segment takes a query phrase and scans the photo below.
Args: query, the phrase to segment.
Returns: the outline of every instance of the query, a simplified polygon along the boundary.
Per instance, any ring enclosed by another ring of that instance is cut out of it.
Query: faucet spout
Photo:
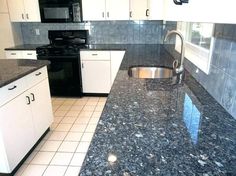
[[[169,37],[173,34],[175,34],[179,36],[181,41],[181,53],[180,64],[175,68],[174,68],[176,73],[179,74],[177,73],[182,73],[184,70],[184,64],[183,66],[184,62],[185,48],[185,42],[184,37],[180,32],[176,30],[171,30],[173,31],[168,31],[164,39],[164,42],[166,42]]]

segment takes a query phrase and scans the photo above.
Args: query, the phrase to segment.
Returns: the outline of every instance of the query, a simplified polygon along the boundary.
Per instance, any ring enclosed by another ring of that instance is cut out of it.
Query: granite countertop
[[[26,75],[35,71],[45,66],[50,64],[50,62],[48,61],[38,60],[20,59],[0,59],[0,88],[16,80],[21,78]]]
[[[43,44],[25,44],[21,45],[17,45],[12,47],[6,48],[4,49],[7,50],[36,50],[37,47],[43,46]]]
[[[134,65],[155,65],[170,66],[172,62],[172,58],[165,50],[162,45],[122,45],[120,49],[126,49],[126,53],[110,93],[84,162],[79,176],[142,176],[161,175],[165,176],[174,175],[201,175],[205,176],[236,175],[236,120],[225,111],[187,71],[185,73],[185,79],[181,84],[176,84],[171,80],[158,80],[129,78],[127,72],[128,67]],[[108,157],[112,155],[118,158],[114,163],[108,161]]]

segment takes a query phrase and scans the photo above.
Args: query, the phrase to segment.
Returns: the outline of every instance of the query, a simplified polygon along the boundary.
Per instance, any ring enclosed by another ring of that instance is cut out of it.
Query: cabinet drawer
[[[31,88],[32,87],[43,80],[48,77],[47,71],[47,67],[44,67],[28,75],[27,78],[28,86],[29,84]]]
[[[9,59],[21,59],[22,57],[22,52],[21,51],[11,50],[7,50],[6,52],[5,50],[6,56],[6,58]]]
[[[37,56],[36,51],[30,50],[26,50],[28,51],[22,51],[22,58],[25,59],[33,59],[37,60]]]
[[[0,89],[0,107],[8,102],[17,96],[21,94],[25,91],[26,91],[28,87],[27,84],[27,77],[28,76],[24,77],[13,82],[1,88]]]
[[[110,51],[101,51],[95,50],[97,51],[82,51],[80,52],[81,60],[85,60],[83,61],[88,60],[110,60]]]

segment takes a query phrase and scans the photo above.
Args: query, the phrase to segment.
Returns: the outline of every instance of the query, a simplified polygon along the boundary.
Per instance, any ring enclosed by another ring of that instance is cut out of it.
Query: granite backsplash
[[[176,22],[151,21],[96,21],[98,22],[74,23],[21,23],[22,34],[23,38],[24,44],[42,44],[49,43],[48,38],[48,30],[70,30],[89,29],[89,44],[163,44],[163,31],[170,28],[176,28]],[[36,36],[36,29],[38,29],[40,34]]]

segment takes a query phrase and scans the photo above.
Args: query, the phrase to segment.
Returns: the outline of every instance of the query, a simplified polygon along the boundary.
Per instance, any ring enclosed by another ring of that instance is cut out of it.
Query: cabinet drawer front
[[[12,50],[13,51],[7,50],[9,51],[5,51],[6,55],[6,58],[9,59],[18,59],[22,58],[22,51],[18,51]]]
[[[32,87],[38,83],[42,81],[46,78],[48,77],[47,71],[47,67],[44,67],[32,73],[27,76],[27,81],[29,86]]]
[[[82,51],[80,52],[81,60],[87,61],[85,60],[110,60],[110,51]]]
[[[25,59],[32,59],[37,60],[37,56],[36,51],[32,51],[30,50],[28,51],[22,51],[22,58]]]
[[[23,78],[17,80],[1,88],[0,89],[0,107],[8,102],[25,91],[26,91],[28,87],[27,84],[27,77],[23,77]]]

